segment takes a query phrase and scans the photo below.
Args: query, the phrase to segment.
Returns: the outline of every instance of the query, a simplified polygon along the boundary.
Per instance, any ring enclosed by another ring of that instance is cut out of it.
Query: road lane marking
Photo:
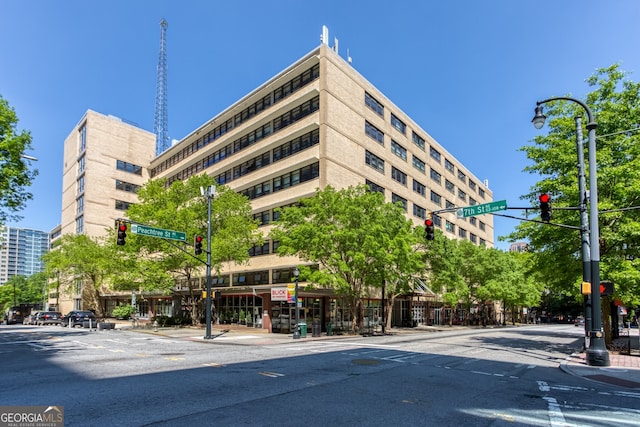
[[[278,377],[282,377],[286,375],[285,374],[270,372],[259,372],[259,374],[265,376],[274,378]]]
[[[212,362],[210,363],[205,363],[202,365],[206,366],[218,368],[227,366],[223,364],[214,363],[216,362]]]
[[[575,424],[568,424],[565,419],[560,406],[555,398],[551,397],[542,397],[547,403],[548,408],[547,410],[550,421],[550,425],[553,427],[558,427],[575,426]]]

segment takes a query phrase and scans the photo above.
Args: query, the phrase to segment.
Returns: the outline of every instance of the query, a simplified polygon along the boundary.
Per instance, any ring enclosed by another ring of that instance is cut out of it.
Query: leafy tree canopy
[[[617,296],[628,304],[640,304],[640,210],[640,173],[640,135],[638,131],[638,118],[640,114],[640,84],[630,81],[617,64],[599,70],[586,81],[594,90],[587,95],[585,102],[593,112],[597,126],[597,160],[601,265],[601,279],[615,281]],[[524,171],[540,175],[540,180],[521,198],[536,206],[539,193],[546,192],[552,196],[553,208],[553,223],[580,227],[580,216],[577,210],[563,210],[562,208],[579,206],[575,115],[583,116],[583,128],[587,121],[582,107],[570,101],[555,101],[544,105],[549,132],[534,139],[532,144],[521,148],[532,162]],[[535,257],[536,270],[541,272],[549,287],[578,296],[582,273],[581,239],[579,231],[524,221],[507,239],[511,241],[528,240]],[[587,130],[583,129],[585,159],[588,159]],[[589,171],[587,166],[587,184]]]
[[[31,149],[31,136],[29,132],[25,131],[18,132],[17,127],[18,119],[14,110],[0,94],[0,225],[9,220],[18,220],[22,217],[17,213],[24,208],[27,201],[32,199],[32,194],[26,190],[39,172],[35,169],[30,169],[26,159],[22,157],[26,150]]]

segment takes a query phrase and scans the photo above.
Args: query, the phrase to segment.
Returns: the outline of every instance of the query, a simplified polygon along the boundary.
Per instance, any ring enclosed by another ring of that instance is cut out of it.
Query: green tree
[[[316,270],[309,270],[307,280],[320,286],[331,287],[348,302],[353,332],[362,327],[363,313],[363,298],[379,290],[383,279],[390,283],[392,294],[404,286],[411,286],[416,282],[410,279],[424,269],[423,256],[417,249],[419,234],[414,231],[413,223],[406,218],[404,209],[398,204],[385,203],[384,196],[380,193],[369,191],[367,186],[360,186],[337,190],[330,186],[316,192],[314,196],[301,200],[299,206],[284,208],[270,235],[272,239],[281,242],[277,252],[282,256],[296,256],[308,262],[317,263],[320,268]]]
[[[205,173],[182,181],[176,180],[170,186],[166,185],[166,179],[148,181],[138,192],[139,202],[131,206],[127,212],[129,219],[135,222],[160,228],[186,232],[188,242],[183,244],[158,238],[128,234],[126,246],[118,247],[123,264],[128,266],[127,270],[121,273],[121,288],[171,291],[177,282],[188,288],[188,302],[192,309],[191,316],[193,322],[198,323],[204,310],[199,293],[205,283],[203,263],[206,259],[208,200],[201,195],[201,189],[215,185],[215,180]],[[250,201],[244,196],[223,185],[216,185],[216,193],[211,204],[211,263],[212,275],[219,275],[225,263],[245,264],[249,259],[249,250],[253,245],[262,245],[262,236],[253,217]],[[203,253],[196,258],[193,254],[192,244],[195,235],[203,235]],[[110,243],[115,244],[115,229]],[[192,280],[196,275],[200,280]]]
[[[17,213],[25,207],[27,201],[32,199],[32,194],[26,190],[38,173],[36,169],[30,170],[27,160],[22,157],[26,150],[31,149],[31,134],[24,130],[19,132],[16,127],[18,122],[17,116],[14,110],[0,94],[0,225],[9,220],[18,220],[22,217]]]
[[[42,273],[36,273],[29,276],[20,275],[10,277],[4,285],[0,287],[0,304],[5,310],[16,304],[42,304],[45,298],[46,284],[46,276]]]
[[[111,288],[110,279],[117,274],[121,267],[112,248],[104,243],[103,239],[89,237],[85,235],[66,234],[61,237],[60,242],[54,250],[50,251],[43,256],[46,266],[47,273],[44,277],[50,277],[52,272],[57,271],[60,288],[60,292],[65,292],[69,295],[74,295],[77,291],[77,285],[80,280],[82,284],[81,291],[82,300],[87,302],[87,309],[95,310],[98,317],[104,317],[107,313],[103,313],[102,307],[99,302],[103,292]]]
[[[640,177],[640,136],[637,131],[640,112],[640,85],[629,80],[617,64],[599,70],[586,81],[594,90],[588,94],[585,101],[594,114],[597,125],[597,162],[601,252],[601,278],[616,282],[616,295],[629,305],[640,304]],[[563,210],[559,208],[579,206],[576,144],[575,115],[584,116],[584,110],[573,102],[558,101],[545,104],[545,113],[548,118],[549,134],[535,137],[532,144],[521,148],[533,163],[525,168],[526,172],[539,175],[540,179],[523,198],[536,206],[538,195],[543,192],[551,193],[553,204],[553,223],[579,226],[579,214],[574,210]],[[580,235],[578,231],[529,222],[519,224],[516,231],[507,237],[511,241],[527,239],[535,256],[535,268],[545,280],[548,288],[579,297],[579,284],[582,280]]]

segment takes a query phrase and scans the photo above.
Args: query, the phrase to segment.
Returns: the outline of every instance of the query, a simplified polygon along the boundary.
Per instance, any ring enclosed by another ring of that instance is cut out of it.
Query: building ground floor
[[[461,306],[453,308],[447,306],[434,295],[415,294],[395,298],[390,313],[383,313],[383,298],[368,298],[364,300],[360,319],[356,318],[358,328],[354,327],[351,308],[347,300],[328,290],[299,290],[298,304],[295,303],[295,285],[273,286],[259,288],[214,288],[212,295],[212,319],[215,324],[235,324],[249,327],[268,329],[274,333],[293,333],[296,323],[305,324],[310,332],[314,326],[322,332],[337,333],[347,332],[372,333],[382,331],[383,316],[391,316],[391,327],[413,327],[421,325],[497,324],[504,320],[502,312],[493,304],[474,305],[470,310]],[[185,291],[176,292],[170,296],[147,294],[107,295],[100,298],[102,312],[108,316],[119,304],[132,304],[135,308],[135,320],[142,323],[158,320],[174,325],[189,321],[195,317],[202,324],[205,320],[205,309],[206,293],[201,290],[195,292]]]

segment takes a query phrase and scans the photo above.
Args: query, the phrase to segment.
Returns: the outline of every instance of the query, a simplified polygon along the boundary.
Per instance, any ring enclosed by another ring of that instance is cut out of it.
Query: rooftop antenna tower
[[[167,94],[167,72],[166,49],[166,31],[168,24],[164,17],[160,22],[161,32],[159,57],[157,69],[157,79],[155,105],[154,126],[154,132],[156,136],[156,157],[170,147],[170,141],[168,131],[168,117]]]

